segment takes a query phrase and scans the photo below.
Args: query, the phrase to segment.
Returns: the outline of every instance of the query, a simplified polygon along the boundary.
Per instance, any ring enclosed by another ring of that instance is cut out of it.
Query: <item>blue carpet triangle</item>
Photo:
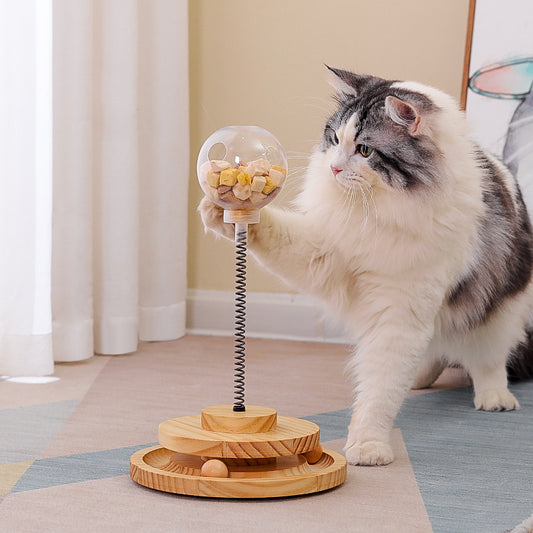
[[[62,401],[0,410],[0,428],[9,428],[9,431],[0,431],[0,464],[4,464],[32,460],[40,455],[63,426],[79,403],[79,400]],[[22,425],[19,420],[25,420]]]
[[[511,389],[521,404],[521,409],[516,411],[492,413],[474,410],[471,387],[411,396],[406,400],[396,420],[396,427],[400,428],[428,515],[435,533],[487,533],[504,531],[532,514],[533,507],[533,381],[511,385]],[[320,425],[322,442],[345,438],[350,417],[349,408],[305,417]]]
[[[45,488],[62,485],[106,478],[129,474],[129,460],[131,455],[141,449],[154,445],[158,443],[152,443],[94,452],[40,459],[35,461],[12,489],[12,493]]]

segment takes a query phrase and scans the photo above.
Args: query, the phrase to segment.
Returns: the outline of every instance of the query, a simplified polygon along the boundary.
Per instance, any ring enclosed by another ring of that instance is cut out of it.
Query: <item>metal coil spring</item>
[[[245,333],[246,311],[246,273],[247,251],[247,226],[236,229],[236,271],[235,294],[235,304],[234,357],[234,400],[233,411],[245,411]]]

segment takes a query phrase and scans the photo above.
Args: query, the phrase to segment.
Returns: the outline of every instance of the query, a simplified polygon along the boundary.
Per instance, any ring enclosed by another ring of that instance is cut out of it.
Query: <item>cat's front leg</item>
[[[217,235],[233,240],[235,236],[234,224],[225,223],[223,220],[223,216],[224,210],[206,197],[204,197],[201,201],[198,207],[198,212],[199,212],[206,231],[211,231]]]
[[[353,367],[357,384],[355,401],[345,449],[346,458],[351,465],[384,465],[390,463],[394,457],[390,442],[390,435],[394,420],[413,383],[420,360],[427,347],[431,334],[430,324],[426,329],[412,328],[398,320],[391,319],[389,324],[384,320],[382,328],[377,328],[370,335],[370,339],[363,339],[354,354]],[[393,326],[394,322],[398,323],[397,327]]]
[[[259,223],[250,225],[248,229],[248,249],[262,266],[280,278],[292,287],[320,295],[321,288],[324,284],[321,279],[316,282],[316,275],[310,266],[315,256],[320,255],[320,239],[317,235],[317,231],[313,230],[312,221],[302,213],[279,209],[268,206],[261,209]],[[234,225],[223,221],[223,210],[204,196],[198,207],[205,229],[230,240],[234,239]],[[326,260],[330,261],[336,260],[330,254]]]

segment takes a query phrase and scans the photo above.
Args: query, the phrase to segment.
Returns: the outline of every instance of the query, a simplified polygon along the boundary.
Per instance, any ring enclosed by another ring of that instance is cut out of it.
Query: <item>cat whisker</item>
[[[342,227],[343,230],[346,229],[349,224],[353,211],[356,197],[355,188],[355,183],[351,181],[349,182],[344,182],[343,186],[347,194],[344,195],[342,210],[341,212],[345,214],[345,215]]]
[[[374,198],[374,190],[371,185],[370,187],[369,185],[369,193],[371,202],[373,206],[374,216],[374,249],[376,249],[378,236],[377,238],[378,232],[378,216],[377,207]]]
[[[372,186],[371,186],[370,182],[368,182],[365,178],[360,176],[359,178],[358,178],[360,182],[361,182],[370,190],[372,190]]]
[[[345,217],[343,225],[343,229],[348,226],[358,203],[362,206],[363,218],[362,225],[359,231],[364,231],[367,227],[369,222],[371,210],[373,210],[375,219],[374,230],[376,234],[375,244],[377,241],[377,211],[373,195],[373,188],[367,180],[359,176],[355,178],[349,178],[344,180],[343,185],[346,191],[343,203],[343,210]]]
[[[300,101],[304,107],[314,109],[325,113],[329,113],[331,109],[331,104],[329,99],[319,97],[315,97],[309,96],[304,99],[300,99]]]
[[[305,165],[293,165],[289,167],[288,173],[291,174],[296,172],[300,172],[305,171],[306,167]]]
[[[361,230],[365,229],[368,221],[369,213],[369,205],[363,185],[361,183],[357,183],[357,187],[359,191],[363,208],[363,213],[364,215],[363,220],[363,224]]]
[[[309,159],[310,157],[309,152],[287,151],[287,155],[290,160],[290,158],[305,159]]]
[[[346,224],[351,217],[358,199],[359,197],[362,206],[363,214],[363,221],[360,230],[363,231],[367,228],[370,218],[371,211],[373,211],[374,217],[374,248],[377,244],[377,230],[378,224],[377,207],[374,198],[374,190],[370,183],[364,178],[357,175],[357,179],[353,179],[345,186],[348,193],[345,197],[343,208],[346,208],[346,204],[349,202],[349,207]]]
[[[353,187],[350,185],[351,186],[345,187],[348,194],[344,195],[343,206],[343,211],[348,213],[348,214],[345,221],[345,226],[348,222],[353,208],[354,195],[353,191]]]

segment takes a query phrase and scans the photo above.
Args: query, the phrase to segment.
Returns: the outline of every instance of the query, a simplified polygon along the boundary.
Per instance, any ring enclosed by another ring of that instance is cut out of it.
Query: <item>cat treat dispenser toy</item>
[[[206,140],[199,153],[197,169],[200,186],[209,199],[224,209],[224,222],[235,224],[236,258],[234,384],[234,404],[203,408],[201,414],[166,420],[159,425],[159,445],[138,451],[130,458],[130,474],[132,479],[141,485],[166,492],[196,496],[226,498],[269,498],[314,493],[329,489],[342,484],[346,477],[346,459],[340,454],[322,448],[319,441],[320,429],[314,422],[277,415],[275,408],[245,405],[245,326],[246,304],[246,262],[248,225],[258,223],[260,219],[260,209],[276,197],[284,183],[288,171],[284,149],[271,133],[256,126],[228,126],[215,132]]]

